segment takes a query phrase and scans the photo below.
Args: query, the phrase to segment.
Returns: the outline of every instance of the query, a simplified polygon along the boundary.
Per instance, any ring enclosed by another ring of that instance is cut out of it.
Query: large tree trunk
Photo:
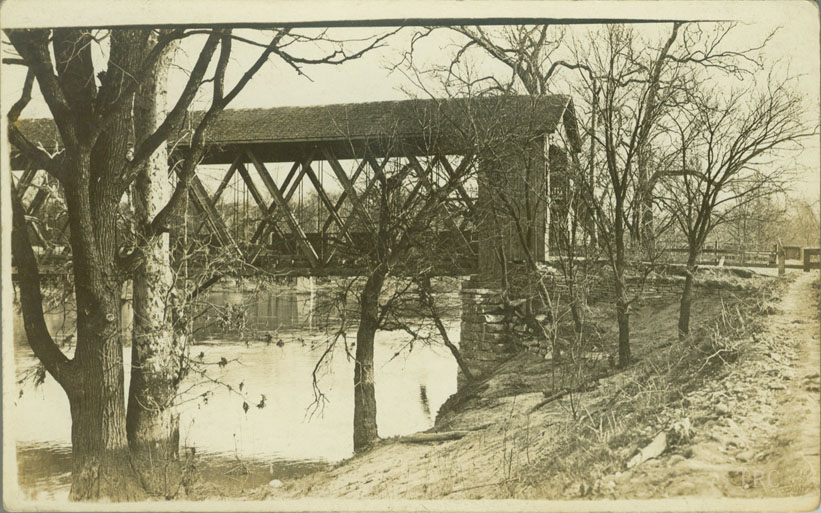
[[[120,324],[119,296],[113,288],[100,287],[101,274],[88,266],[75,265],[75,272],[81,277],[74,280],[77,303],[77,347],[73,360],[68,360],[52,340],[43,318],[38,270],[35,257],[28,239],[23,207],[17,198],[12,201],[14,213],[13,253],[20,277],[20,300],[28,342],[38,357],[67,394],[71,410],[73,469],[70,498],[76,500],[132,500],[145,497],[130,463],[126,435],[122,351],[119,328]],[[80,236],[72,236],[72,243],[77,244]]]
[[[92,147],[81,145],[67,155],[65,193],[67,210],[69,217],[77,316],[77,343],[74,360],[82,381],[79,389],[69,393],[72,416],[72,443],[74,467],[71,499],[135,500],[146,495],[131,464],[126,431],[126,416],[120,316],[120,300],[123,278],[116,262],[117,240],[117,212],[122,195],[119,179],[126,159],[133,119],[130,102],[118,106],[106,127]],[[133,70],[141,54],[140,47],[144,32],[126,31],[111,36],[111,56],[123,70]],[[108,74],[102,79],[107,82],[119,80],[117,74]],[[111,97],[103,95],[97,99],[101,102],[111,101]],[[116,89],[108,89],[110,95],[118,94]]]
[[[686,270],[685,281],[680,302],[680,307],[678,323],[678,329],[679,339],[684,339],[689,333],[690,314],[692,301],[692,292],[694,279],[696,256],[691,254],[688,258]]]
[[[104,499],[116,501],[136,500],[144,498],[145,494],[131,465],[125,426],[125,414],[123,360],[119,326],[119,295],[110,293],[94,311],[81,314],[84,309],[78,308],[78,347],[74,362],[82,376],[80,386],[68,393],[72,422],[72,437],[73,471],[70,498],[74,500],[91,500]],[[78,305],[86,303],[78,298]]]
[[[360,322],[357,333],[357,343],[355,355],[354,380],[354,415],[353,444],[355,452],[361,451],[374,443],[378,438],[376,418],[377,413],[375,393],[374,374],[374,339],[378,326],[379,306],[378,301],[387,273],[381,264],[368,278],[364,287],[360,300]]]
[[[144,261],[133,274],[133,327],[131,374],[126,428],[134,464],[147,493],[173,497],[179,488],[181,469],[179,462],[179,417],[175,407],[175,400],[182,371],[186,345],[185,339],[174,332],[172,299],[173,277],[170,260],[169,235],[152,236],[148,231],[151,222],[168,202],[172,191],[165,145],[160,146],[136,177],[133,197],[137,234]],[[138,141],[155,130],[165,117],[167,76],[171,53],[167,51],[157,64],[152,75],[144,83],[135,99],[135,136]]]
[[[75,500],[134,500],[144,497],[144,492],[131,465],[126,434],[124,378],[120,315],[120,299],[122,284],[115,261],[116,235],[116,211],[119,200],[110,181],[105,180],[106,153],[116,151],[127,143],[126,123],[111,123],[105,143],[98,148],[99,164],[92,165],[94,158],[81,158],[68,168],[70,178],[65,190],[69,216],[77,316],[77,343],[73,361],[80,380],[79,388],[67,390],[72,416],[72,448],[74,464],[70,497]],[[90,174],[91,184],[84,182]]]

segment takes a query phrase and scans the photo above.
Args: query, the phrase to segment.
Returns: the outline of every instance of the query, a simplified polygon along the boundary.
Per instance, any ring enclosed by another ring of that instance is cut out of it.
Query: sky
[[[378,48],[360,59],[337,66],[322,65],[304,66],[302,76],[278,58],[270,60],[231,104],[229,108],[271,107],[406,99],[408,94],[423,95],[404,74],[392,69],[408,47],[413,29],[405,29]],[[798,88],[807,98],[807,118],[819,121],[819,83],[819,43],[818,12],[806,1],[779,1],[747,3],[745,9],[732,2],[712,2],[710,8],[697,9],[694,1],[686,5],[689,17],[709,16],[742,21],[727,44],[741,46],[749,45],[775,29],[779,29],[763,52],[764,60],[774,65],[780,75],[793,77]],[[817,137],[807,143],[795,166],[799,178],[793,183],[793,193],[813,202],[818,200],[821,187],[819,141]],[[419,46],[415,57],[421,68],[447,61],[462,40],[450,30],[441,29]],[[172,72],[169,87],[171,98],[181,89],[186,77],[184,70],[190,66],[205,38],[191,38],[182,44],[175,61],[179,68]],[[19,95],[24,75],[23,67],[3,65],[0,84],[4,112]],[[228,74],[228,87],[258,54],[259,48],[236,44]],[[597,11],[612,16],[654,15],[646,8],[637,11],[631,2],[593,2],[603,7]],[[518,12],[546,13],[544,6],[558,6],[550,11],[590,16],[590,9],[582,12],[563,2],[536,2],[536,11],[524,9],[535,2],[514,2],[507,5],[523,6]],[[328,34],[345,39],[361,39],[391,30],[387,28],[335,28]],[[23,117],[49,117],[48,109],[37,91],[32,102],[23,113]],[[506,69],[481,58],[478,52],[476,65],[484,71],[509,77]],[[294,47],[294,53],[301,55],[317,55],[323,51],[311,43]],[[638,29],[649,36],[669,30],[669,25],[641,25]],[[577,25],[568,29],[567,36],[581,36],[591,25]],[[459,2],[460,6],[474,5],[487,11],[487,2]],[[104,51],[98,48],[94,53],[101,61],[104,57]],[[251,5],[250,1],[236,1],[230,5]],[[676,13],[677,2],[671,2],[669,12]],[[384,8],[386,1],[366,4]],[[3,44],[3,55],[8,57],[8,44]],[[15,13],[5,5],[2,14]],[[508,15],[515,15],[517,9],[512,9]],[[644,6],[657,4],[643,1]],[[200,97],[207,98],[207,89]],[[354,42],[351,47],[362,46]],[[317,11],[310,11],[315,18]]]

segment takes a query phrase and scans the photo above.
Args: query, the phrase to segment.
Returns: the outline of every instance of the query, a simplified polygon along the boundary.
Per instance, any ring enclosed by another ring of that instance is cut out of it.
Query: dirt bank
[[[680,496],[741,497],[817,495],[819,464],[818,317],[813,281],[818,273],[801,274],[785,290],[770,283],[755,292],[731,292],[700,299],[692,314],[701,326],[686,344],[675,341],[676,304],[646,305],[632,314],[634,354],[641,359],[628,369],[617,372],[606,359],[591,355],[556,368],[546,361],[523,353],[502,366],[491,378],[454,396],[442,408],[433,431],[469,431],[462,439],[433,443],[405,443],[399,440],[385,440],[368,452],[327,470],[285,483],[282,487],[257,489],[250,498],[332,497],[385,499],[488,498],[642,498]],[[662,453],[628,469],[638,450],[660,448]],[[567,387],[573,391],[542,405]]]

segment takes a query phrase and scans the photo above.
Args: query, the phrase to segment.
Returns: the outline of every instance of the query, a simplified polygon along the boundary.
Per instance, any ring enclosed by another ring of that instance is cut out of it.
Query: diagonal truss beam
[[[466,191],[461,181],[457,183],[457,193],[461,201],[466,207],[468,215],[463,218],[459,225],[460,230],[464,230],[471,219],[476,219],[475,201]],[[454,171],[451,165],[444,156],[440,156],[440,161],[443,165],[445,171],[449,176],[451,180],[465,175],[467,168],[474,164],[474,154],[465,154]]]
[[[263,218],[254,233],[251,239],[251,243],[255,243],[259,238],[263,237],[268,233],[269,229],[280,232],[276,224],[277,218],[271,219],[276,210],[276,202],[272,201],[267,210],[263,212]],[[296,185],[301,180],[304,173],[299,162],[295,162],[291,168],[283,183],[279,189],[281,195],[282,193],[288,202],[296,189]],[[287,186],[293,178],[297,171],[301,171],[294,186],[286,193]]]
[[[221,196],[233,177],[238,165],[241,161],[240,157],[235,158],[219,185],[213,196],[209,200],[211,205],[215,208]],[[199,234],[206,221],[202,219],[194,233],[195,236]]]
[[[329,163],[352,204],[354,214],[358,216],[363,223],[367,231],[373,232],[373,223],[367,212],[364,208],[354,188],[352,183],[339,162],[328,147],[323,147],[323,153],[326,159]]]
[[[429,180],[427,180],[427,176],[432,170],[436,163],[436,157],[430,161],[425,170],[423,170],[420,162],[413,156],[409,156],[408,159],[407,170],[416,169],[420,176],[416,183],[403,204],[402,208],[403,212],[410,208],[422,187],[425,186],[432,191],[432,186],[428,187],[426,184],[430,184]]]
[[[359,176],[364,169],[366,164],[366,160],[361,160],[355,171],[351,177],[351,185],[355,184]],[[334,211],[338,212],[341,206],[344,202],[347,197],[347,191],[343,190],[334,206]],[[330,214],[326,219],[322,227],[321,232],[324,233],[327,231],[333,221],[333,218]],[[363,194],[366,195],[367,193]]]
[[[345,226],[333,204],[328,197],[323,187],[317,177],[310,164],[306,162],[303,165],[305,168],[307,176],[312,183],[321,200],[329,211],[329,215],[339,227],[341,231],[341,236],[345,238],[348,243],[353,243],[353,241],[345,228]]]
[[[194,174],[191,182],[191,186],[189,192],[198,210],[205,216],[209,227],[216,236],[222,245],[230,248],[242,257],[242,252],[235,241],[230,234],[222,219],[210,201],[207,192],[202,183],[196,174]]]
[[[29,204],[26,210],[27,215],[32,216],[37,215],[40,209],[45,202],[48,196],[49,196],[49,192],[47,188],[43,186],[38,188],[33,199]]]
[[[384,169],[390,158],[389,156],[384,157],[381,166],[372,156],[368,156],[360,162],[352,176],[350,183],[352,187],[355,184],[358,177],[364,169],[366,163],[371,167],[376,175],[383,176]],[[350,215],[345,219],[341,229],[342,233],[346,234],[349,233],[349,228],[355,216]],[[371,180],[366,186],[361,197],[366,198],[377,182],[377,180]],[[337,211],[347,197],[347,190],[344,189],[336,205]],[[336,246],[330,251],[325,260],[326,265],[331,261],[337,250]],[[323,229],[323,234],[326,230],[330,223],[330,219],[327,219]]]
[[[473,156],[467,153],[462,159],[455,170],[444,156],[439,156],[439,160],[450,179],[455,179],[464,175],[466,168],[473,163]],[[469,196],[460,180],[456,187],[457,193],[471,215],[473,215],[474,209],[474,200]]]
[[[278,210],[278,214],[283,215],[292,232],[296,235],[299,245],[312,267],[318,267],[320,260],[315,250],[288,205],[288,201],[280,192],[267,169],[261,161],[254,155],[252,151],[248,150],[247,154],[252,163],[262,178],[265,185],[271,195]],[[301,174],[304,174],[307,166],[303,162]],[[301,179],[301,175],[292,187],[292,191]]]
[[[15,189],[21,200],[31,184],[33,179],[37,172],[37,169],[31,167],[27,167],[24,171],[17,183],[17,185]]]
[[[254,183],[247,169],[243,163],[238,163],[237,169],[247,188],[262,214],[265,215],[267,210],[266,203],[262,197],[258,189]]]
[[[429,166],[424,170],[416,157],[409,154],[408,158],[410,162],[419,173],[419,180],[431,194],[435,194],[435,187],[426,174],[435,166],[437,161],[441,162],[442,158],[435,157]],[[470,255],[475,257],[476,255],[470,243],[465,236],[463,231],[456,223],[452,216],[445,209],[446,215],[444,216],[447,223],[450,227],[458,236]],[[456,179],[451,176],[451,180]]]

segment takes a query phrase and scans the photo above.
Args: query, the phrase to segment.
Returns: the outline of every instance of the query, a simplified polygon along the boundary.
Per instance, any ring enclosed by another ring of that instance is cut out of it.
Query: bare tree
[[[802,139],[817,133],[817,127],[809,126],[803,118],[803,99],[790,89],[788,81],[777,82],[769,76],[766,83],[729,91],[720,91],[713,87],[702,87],[689,91],[680,108],[671,114],[671,122],[679,137],[676,145],[677,169],[666,176],[663,200],[687,241],[688,248],[685,283],[681,298],[678,331],[681,338],[688,336],[693,282],[697,262],[706,240],[716,226],[728,221],[746,206],[783,189],[788,173],[784,167],[774,164],[773,157],[785,151],[799,149]]]
[[[670,33],[659,51],[642,49],[642,42],[631,27],[616,25],[607,27],[586,45],[574,49],[579,62],[580,95],[587,101],[591,121],[589,134],[591,147],[590,166],[594,170],[594,181],[584,180],[580,182],[585,203],[594,214],[597,238],[608,260],[614,286],[616,313],[619,330],[619,366],[627,366],[631,361],[629,315],[630,298],[626,278],[629,248],[625,237],[631,229],[631,214],[643,201],[643,189],[647,180],[641,178],[641,170],[646,167],[647,152],[659,118],[674,89],[671,84],[675,77],[666,76],[667,87],[662,88],[661,84],[666,58],[678,34],[679,24],[674,24]],[[638,244],[634,251],[652,259],[653,246]]]
[[[71,497],[77,499],[111,498],[117,500],[138,498],[145,495],[131,467],[125,425],[122,349],[119,332],[119,302],[123,271],[117,258],[116,217],[112,215],[137,169],[165,138],[159,131],[151,143],[141,145],[140,158],[127,160],[131,119],[131,101],[140,83],[130,77],[144,77],[168,45],[183,36],[183,30],[169,32],[151,47],[147,30],[111,30],[108,68],[96,76],[90,53],[98,35],[91,30],[7,30],[7,36],[35,78],[57,126],[65,151],[57,157],[46,155],[13,126],[9,138],[20,151],[59,180],[65,192],[69,221],[77,315],[77,342],[74,358],[69,360],[52,339],[43,320],[38,270],[25,229],[22,206],[15,198],[13,257],[20,273],[21,302],[29,343],[48,371],[66,391],[71,406],[74,467]],[[220,39],[216,32],[206,43],[176,110],[176,117],[170,115],[163,129],[168,131],[178,123],[198,88]],[[10,121],[15,121],[21,110],[11,112]],[[56,63],[52,65],[50,44]]]
[[[436,102],[409,102],[396,107],[395,122],[418,124],[420,132],[427,134],[422,145],[404,137],[399,126],[387,126],[379,141],[371,141],[371,145],[380,149],[377,154],[367,151],[361,158],[354,175],[346,175],[340,162],[330,152],[326,156],[344,185],[350,207],[344,221],[342,209],[328,201],[329,219],[337,217],[339,229],[331,235],[335,254],[355,270],[353,277],[339,281],[323,310],[334,313],[339,326],[317,364],[314,374],[316,401],[319,405],[323,399],[317,380],[317,374],[337,343],[344,342],[348,355],[354,359],[354,386],[353,447],[357,452],[369,447],[378,439],[374,374],[374,339],[378,330],[401,330],[411,335],[412,341],[408,344],[431,342],[435,331],[463,366],[457,347],[448,338],[430,278],[445,268],[460,265],[453,245],[468,244],[456,229],[454,205],[472,169],[472,154],[461,159],[439,152],[438,142],[447,122]],[[352,355],[344,334],[356,323],[355,350]],[[361,173],[367,176],[354,184],[350,177]],[[471,148],[450,139],[450,143],[458,147]]]
[[[353,54],[337,47],[316,59],[296,56],[287,49],[296,40],[313,41],[317,38],[289,37],[289,30],[275,30],[261,43],[227,29],[198,29],[176,28],[154,31],[147,29],[64,29],[8,30],[6,35],[29,71],[22,97],[9,113],[11,142],[33,166],[48,171],[62,186],[68,213],[77,320],[77,339],[74,357],[70,360],[53,341],[43,319],[38,267],[26,231],[25,211],[15,197],[13,254],[20,278],[21,302],[28,341],[45,368],[65,390],[71,406],[74,467],[71,498],[126,500],[142,497],[145,492],[132,467],[128,441],[134,441],[135,451],[153,441],[158,429],[168,436],[168,399],[180,380],[176,346],[175,336],[163,337],[159,349],[143,340],[135,345],[136,373],[152,367],[152,376],[132,376],[135,411],[126,423],[119,302],[122,285],[135,270],[164,250],[161,240],[179,221],[197,166],[206,150],[206,131],[271,56],[276,55],[298,71],[307,63],[339,63],[358,57],[380,44],[386,36],[370,39]],[[122,198],[140,173],[163,159],[155,154],[178,132],[199,89],[210,82],[210,106],[197,117],[186,149],[177,159],[176,186],[163,205],[153,194],[140,222],[140,244],[123,251],[116,213]],[[154,89],[146,81],[172,42],[194,35],[206,36],[180,96],[164,116],[149,112],[135,115],[133,103],[137,91]],[[64,150],[56,156],[49,155],[23,134],[14,123],[28,102],[35,79],[52,114]],[[235,40],[262,48],[257,56],[232,87],[226,88],[226,72]],[[107,58],[100,70],[90,58],[93,45],[106,44]],[[165,291],[167,279],[156,284]],[[157,269],[160,273],[165,265],[160,259]],[[127,425],[135,428],[127,436]]]
[[[521,89],[532,95],[543,95],[565,89],[573,95],[582,125],[582,136],[589,144],[589,157],[572,154],[574,170],[587,170],[587,177],[576,171],[574,184],[582,193],[590,223],[585,223],[589,238],[596,238],[608,260],[616,295],[616,310],[619,327],[619,361],[622,366],[630,362],[629,329],[629,296],[625,274],[631,260],[653,261],[660,255],[653,241],[669,224],[653,220],[658,208],[654,190],[664,171],[659,168],[658,145],[663,145],[664,130],[658,125],[666,112],[677,100],[677,91],[686,86],[695,67],[726,75],[749,75],[751,68],[761,67],[756,55],[770,36],[760,45],[738,50],[727,48],[727,40],[735,24],[689,24],[673,23],[670,29],[662,28],[658,38],[643,35],[646,31],[624,25],[611,25],[596,31],[547,26],[518,26],[490,29],[479,27],[453,27],[454,31],[465,37],[450,62],[433,71],[443,76],[444,90],[496,92],[504,95]],[[459,64],[468,62],[468,55],[475,50],[505,66],[512,74],[508,77],[480,73],[467,77],[459,75]],[[413,48],[435,29],[426,29],[417,33],[403,61],[413,70]],[[424,73],[415,70],[411,76],[422,82]]]

